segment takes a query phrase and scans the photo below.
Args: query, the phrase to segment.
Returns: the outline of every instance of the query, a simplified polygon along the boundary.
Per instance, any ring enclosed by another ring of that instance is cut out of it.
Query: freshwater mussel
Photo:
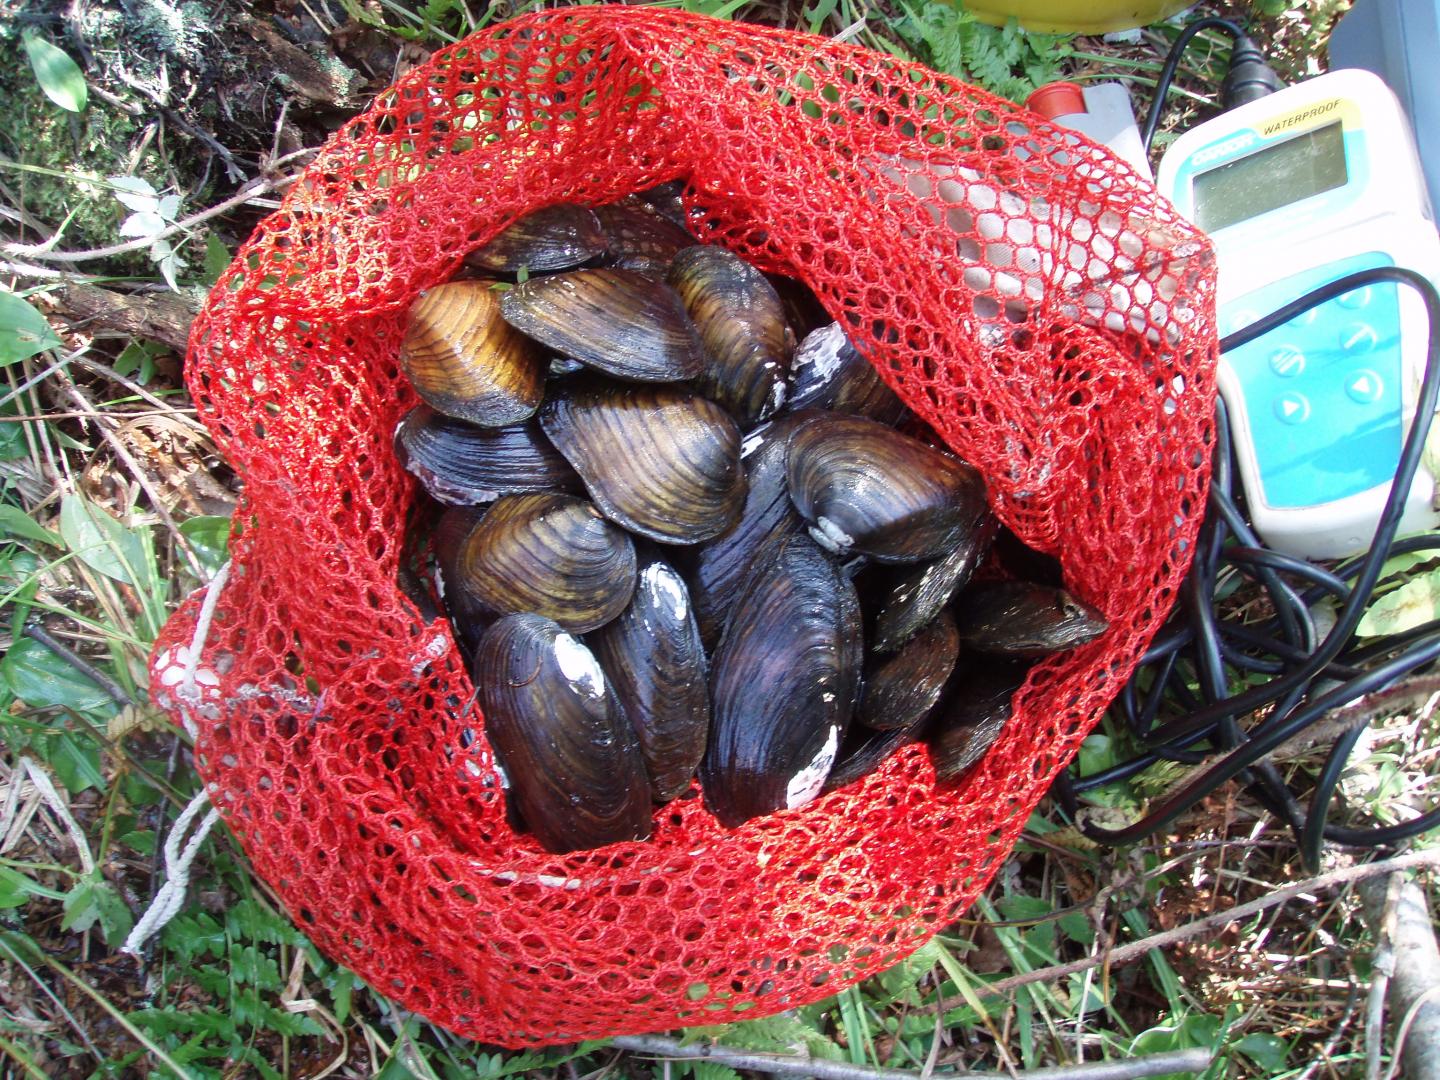
[[[483,426],[498,426],[519,423],[534,414],[543,396],[544,368],[541,349],[501,318],[501,298],[490,282],[479,281],[455,281],[428,289],[414,302],[398,359],[417,393],[438,412]]]
[[[894,429],[909,413],[836,323],[814,329],[818,300],[791,281],[769,280],[730,252],[700,245],[641,198],[606,207],[552,209],[515,222],[467,263],[514,283],[466,282],[444,306],[443,335],[420,319],[406,341],[439,341],[431,367],[449,376],[460,343],[502,337],[525,362],[523,404],[486,412],[483,430],[422,388],[426,402],[397,429],[397,448],[409,469],[446,505],[430,540],[444,603],[469,654],[489,739],[510,786],[510,805],[547,850],[570,851],[648,836],[653,804],[697,794],[725,827],[793,807],[863,777],[903,746],[926,740],[939,778],[960,776],[999,734],[1033,651],[1075,647],[1104,630],[1104,619],[1069,595],[1028,585],[968,584],[995,531],[979,472],[946,450]],[[483,324],[470,330],[447,321],[468,305]],[[975,659],[984,649],[1022,657],[1021,661]],[[656,200],[673,214],[675,195]]]
[[[565,852],[648,837],[651,826],[649,790],[637,739],[591,651],[554,622],[530,613],[517,613],[498,620],[480,639],[472,667],[487,736],[524,822],[548,851]]]

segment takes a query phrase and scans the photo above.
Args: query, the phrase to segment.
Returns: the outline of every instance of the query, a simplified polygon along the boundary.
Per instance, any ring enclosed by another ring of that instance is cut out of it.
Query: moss
[[[7,119],[0,127],[0,151],[9,162],[0,168],[0,178],[23,209],[50,227],[65,226],[61,246],[69,250],[107,246],[120,242],[119,227],[129,211],[115,199],[106,177],[136,174],[163,188],[168,171],[162,152],[163,140],[145,139],[150,110],[135,116],[100,99],[92,89],[103,84],[116,94],[117,88],[94,69],[85,73],[92,90],[86,110],[77,116],[61,109],[45,98],[28,64],[22,63],[0,69],[0,115]],[[123,48],[127,66],[139,83],[159,74],[157,66],[138,60],[144,51],[130,52],[133,39],[126,33],[131,21],[113,10],[93,9],[87,20],[86,38],[98,68]],[[156,274],[146,253],[140,252],[84,269],[152,277]],[[19,54],[18,32],[0,32],[0,48],[12,47]],[[122,86],[124,97],[148,106],[134,91]]]

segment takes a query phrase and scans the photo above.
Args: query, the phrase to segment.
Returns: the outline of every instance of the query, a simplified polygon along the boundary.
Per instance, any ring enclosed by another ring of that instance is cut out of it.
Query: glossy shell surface
[[[620,614],[629,603],[636,584],[636,558],[632,538],[603,518],[589,501],[564,494],[540,493],[506,496],[497,501],[466,536],[456,560],[455,587],[465,589],[467,600],[492,617],[531,611],[550,619],[575,634],[597,629]]]
[[[634,387],[587,381],[556,389],[540,413],[544,432],[580,475],[590,495],[606,516],[635,533],[663,543],[692,544],[717,536],[736,520],[745,501],[746,481],[740,458],[740,435],[733,420],[718,405],[683,388],[658,385]]]
[[[1036,657],[1077,647],[1099,637],[1108,627],[1108,623],[1098,611],[1082,603],[1066,590],[1025,582],[992,582],[970,588],[957,599],[955,610],[961,640],[967,648],[982,652],[1015,657]]]
[[[790,503],[786,483],[785,458],[789,433],[812,414],[785,414],[745,436],[741,448],[741,458],[747,479],[747,490],[741,514],[729,529],[689,553],[689,573],[697,619],[707,648],[712,649],[719,641],[729,610],[744,587],[754,555],[768,540],[781,535],[803,533],[806,525]]]
[[[861,723],[875,730],[890,730],[909,726],[932,709],[938,701],[954,669],[959,651],[959,639],[953,618],[943,611],[914,637],[902,650],[867,669],[859,713]]]
[[[577,492],[581,489],[580,478],[548,440],[534,418],[517,424],[485,429],[438,413],[423,404],[406,415],[396,430],[396,444],[405,466],[435,499],[449,505],[474,505],[490,502],[505,494],[547,490]]]
[[[508,782],[509,796],[519,807],[521,818],[544,848],[556,853],[589,849],[616,842],[647,838],[651,827],[651,803],[638,744],[592,653],[578,640],[550,621],[531,614],[515,614],[496,621],[481,639],[471,666],[487,737]]]
[[[831,323],[806,335],[795,351],[791,366],[789,399],[792,409],[820,408],[842,413],[865,416],[893,427],[906,415],[907,409],[896,393],[885,384],[873,367],[854,347],[838,323]]]
[[[790,436],[787,458],[787,482],[792,503],[811,526],[811,535],[824,547],[841,557],[863,553],[882,563],[931,560],[950,551],[980,518],[985,506],[983,482],[974,468],[923,443],[866,418],[824,413],[805,423]]]
[[[545,346],[618,379],[647,382],[684,381],[698,376],[705,366],[703,347],[679,297],[672,289],[644,275],[624,269],[606,268],[577,271],[527,280],[505,293],[500,302],[504,318],[514,327]]]
[[[500,295],[485,281],[457,281],[433,287],[420,295],[411,307],[408,326],[399,354],[400,365],[421,398],[439,412],[483,426],[500,426],[517,423],[533,415],[543,396],[545,365],[539,348],[500,317]]]
[[[512,223],[483,247],[466,256],[465,264],[494,273],[515,273],[523,269],[532,272],[552,272],[574,268],[603,254],[609,245],[606,235],[593,210],[570,204],[557,204],[528,214]]]
[[[732,827],[759,815],[803,805],[818,795],[834,763],[855,707],[863,649],[858,606],[852,586],[808,536],[795,536],[773,543],[760,553],[748,588],[738,601],[715,656],[712,673],[712,733],[700,774],[706,804],[722,824]]]
[[[996,740],[1011,714],[1013,696],[1024,682],[1027,667],[1018,663],[990,663],[975,666],[957,678],[953,694],[931,726],[927,737],[937,778],[943,781],[957,777],[976,763]]]
[[[974,528],[964,533],[951,551],[934,561],[915,568],[895,568],[885,575],[871,608],[876,612],[870,647],[875,652],[891,652],[902,646],[934,619],[955,594],[966,587],[975,569],[985,557],[994,530],[987,513],[982,510],[982,521],[977,521]]]
[[[588,640],[638,738],[645,760],[654,802],[665,802],[685,792],[693,778],[706,746],[710,719],[706,658],[685,583],[677,571],[652,551],[640,556],[637,586],[630,605],[617,619],[591,634]]]
[[[693,383],[702,394],[728,409],[744,431],[773,415],[784,402],[790,358],[784,315],[779,297],[764,275],[733,253],[718,247],[696,246],[679,251],[672,262],[667,281],[678,293],[699,333],[706,352],[706,367]]]

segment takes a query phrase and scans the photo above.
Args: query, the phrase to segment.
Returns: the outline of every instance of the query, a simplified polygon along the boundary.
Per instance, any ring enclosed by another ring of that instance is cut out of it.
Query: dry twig
[[[1040,969],[987,984],[977,984],[973,991],[981,997],[1007,993],[1022,986],[1038,982],[1049,982],[1102,965],[1108,969],[1142,959],[1149,953],[1222,928],[1233,922],[1238,922],[1309,892],[1341,887],[1383,874],[1427,867],[1440,867],[1440,850],[1426,850],[1328,872],[1273,892],[1230,909],[1112,949],[1109,953]],[[964,1007],[969,1001],[959,995],[939,1001],[936,1007],[943,1011]]]

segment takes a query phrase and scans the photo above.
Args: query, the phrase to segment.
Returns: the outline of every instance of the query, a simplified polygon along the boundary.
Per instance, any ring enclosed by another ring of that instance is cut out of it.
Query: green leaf
[[[330,981],[330,989],[333,1005],[333,1012],[338,1022],[343,1025],[347,1022],[351,1009],[354,989],[357,981],[355,975],[347,969],[338,969]]]
[[[82,70],[66,52],[32,32],[23,34],[22,40],[31,65],[41,89],[50,100],[67,111],[78,113],[85,109],[87,101],[87,89]]]
[[[60,706],[82,713],[111,715],[118,710],[118,704],[102,689],[65,661],[39,643],[29,638],[21,638],[14,643],[0,662],[0,677],[13,693],[30,707],[39,708]]]
[[[131,377],[143,386],[153,378],[155,370],[155,358],[168,352],[168,347],[160,344],[135,340],[130,342],[114,361],[114,369],[120,376]]]
[[[98,886],[93,880],[85,879],[76,884],[64,898],[64,915],[61,926],[62,930],[71,930],[82,933],[90,929],[99,919],[100,913],[96,895]]]
[[[108,882],[96,879],[89,883],[89,894],[86,902],[90,909],[85,913],[94,917],[86,927],[98,921],[106,944],[114,948],[123,943],[133,927],[133,916],[121,897]],[[69,920],[70,900],[66,899],[66,919]]]
[[[1399,588],[1382,596],[1369,607],[1355,630],[1359,637],[1376,637],[1401,633],[1440,618],[1440,571],[1432,571],[1407,583]]]
[[[697,1061],[691,1064],[692,1075],[695,1080],[740,1080],[740,1074],[728,1067],[711,1062]]]
[[[13,364],[48,349],[59,346],[61,342],[42,314],[25,300],[7,290],[0,290],[0,366]]]
[[[156,851],[157,843],[155,832],[149,830],[133,830],[117,837],[119,843],[142,855],[151,855]]]
[[[33,897],[42,897],[52,899],[63,899],[65,894],[47,888],[20,872],[8,867],[0,866],[0,908],[13,908],[21,906]]]
[[[60,732],[36,741],[36,749],[43,753],[48,764],[70,793],[77,794],[89,788],[103,791],[107,785],[100,767],[100,757],[98,747],[93,739],[68,732]]]
[[[202,566],[212,573],[218,570],[229,557],[228,548],[231,520],[229,516],[197,516],[179,523],[179,531],[189,540]]]
[[[1277,1075],[1285,1070],[1288,1057],[1288,1046],[1284,1040],[1272,1034],[1261,1032],[1254,1032],[1245,1036],[1233,1044],[1233,1048],[1252,1060],[1261,1070],[1264,1075]]]
[[[136,531],[128,529],[102,509],[88,502],[83,496],[76,494],[65,497],[62,503],[60,518],[60,532],[69,548],[92,569],[123,583],[138,587],[149,584],[154,575],[146,576],[145,546]]]
[[[203,263],[202,280],[208,285],[214,285],[229,265],[233,256],[226,246],[214,233],[207,234]]]
[[[63,544],[60,536],[40,525],[18,507],[7,504],[0,504],[0,535],[30,540],[58,547]]]

